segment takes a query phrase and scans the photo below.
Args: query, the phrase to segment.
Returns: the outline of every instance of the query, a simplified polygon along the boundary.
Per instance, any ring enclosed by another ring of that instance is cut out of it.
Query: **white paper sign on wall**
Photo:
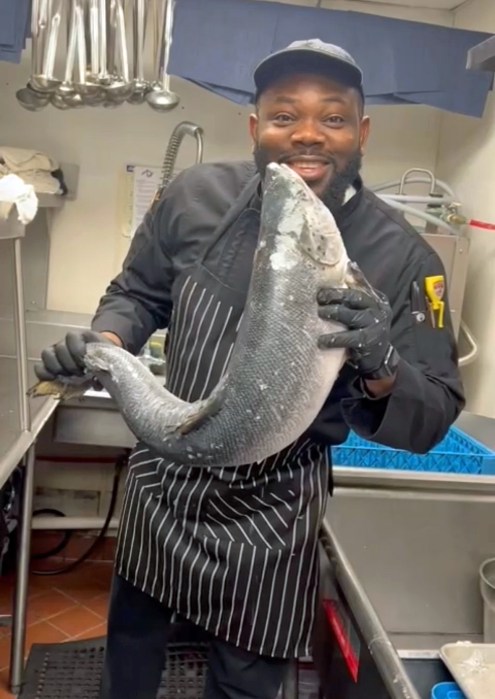
[[[126,164],[126,186],[125,223],[125,235],[132,237],[146,214],[161,183],[161,167],[142,165]]]

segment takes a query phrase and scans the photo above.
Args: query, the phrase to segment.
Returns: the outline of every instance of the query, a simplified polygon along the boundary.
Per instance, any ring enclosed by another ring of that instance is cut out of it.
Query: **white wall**
[[[52,227],[48,309],[92,313],[108,281],[118,270],[129,243],[119,229],[119,176],[127,162],[160,165],[172,129],[182,119],[198,122],[205,130],[205,160],[250,157],[250,144],[247,132],[248,108],[242,108],[178,79],[171,86],[181,94],[181,106],[169,114],[158,114],[146,106],[127,105],[111,110],[89,108],[61,112],[51,107],[36,113],[27,112],[19,106],[15,98],[15,91],[25,84],[29,76],[29,51],[25,51],[21,66],[0,63],[0,144],[44,150],[62,162],[72,162],[80,165],[80,183],[77,201],[69,203],[56,215]],[[363,172],[371,183],[401,174],[409,166],[434,167],[441,114],[433,109],[418,107],[369,108],[374,126]],[[451,13],[376,4],[324,0],[321,7],[364,11],[408,19],[451,25]],[[179,167],[193,163],[193,143],[189,138],[180,154]],[[316,1],[290,0],[295,4],[315,6]]]
[[[467,217],[495,223],[495,95],[491,92],[482,120],[457,115],[445,114],[441,122],[441,132],[437,170],[439,177],[448,180],[463,203]],[[479,342],[479,358],[463,370],[469,410],[495,418],[495,354],[493,350],[495,342],[495,232],[472,228],[469,232],[471,243],[469,271],[463,316]],[[455,12],[455,27],[495,33],[495,3],[491,0],[470,0]]]

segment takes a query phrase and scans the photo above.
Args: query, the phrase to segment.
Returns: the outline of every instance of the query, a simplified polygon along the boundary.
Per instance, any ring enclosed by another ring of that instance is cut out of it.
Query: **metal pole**
[[[296,659],[290,663],[288,671],[283,683],[282,690],[282,699],[298,699],[298,663]]]
[[[15,292],[14,321],[18,361],[17,364],[20,416],[20,426],[22,431],[31,430],[31,418],[27,393],[28,389],[28,371],[24,297],[21,246],[21,238],[15,238],[13,242],[14,246]]]
[[[398,655],[381,623],[379,618],[328,523],[325,519],[322,524],[322,543],[333,566],[336,578],[343,592],[376,665],[391,699],[421,699],[410,680]]]
[[[31,538],[31,525],[34,483],[35,446],[34,444],[28,450],[25,464],[19,544],[19,553],[17,571],[17,581],[15,590],[9,682],[11,692],[16,695],[19,693],[23,677],[24,667],[24,654],[26,630],[26,616]]]

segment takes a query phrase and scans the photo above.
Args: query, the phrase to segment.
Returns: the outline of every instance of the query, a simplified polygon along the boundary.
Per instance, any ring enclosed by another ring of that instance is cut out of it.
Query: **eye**
[[[332,115],[324,119],[325,123],[330,125],[333,126],[340,126],[344,124],[345,120],[342,116],[338,115]]]
[[[273,121],[278,124],[286,124],[291,123],[294,119],[294,117],[289,114],[285,113],[280,113],[282,114],[278,114],[273,117]]]

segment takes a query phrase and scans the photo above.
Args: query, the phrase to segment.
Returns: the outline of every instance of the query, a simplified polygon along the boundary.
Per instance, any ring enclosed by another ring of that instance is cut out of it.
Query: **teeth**
[[[293,165],[299,168],[310,169],[314,169],[319,167],[323,164],[320,162],[298,161],[293,161]]]

